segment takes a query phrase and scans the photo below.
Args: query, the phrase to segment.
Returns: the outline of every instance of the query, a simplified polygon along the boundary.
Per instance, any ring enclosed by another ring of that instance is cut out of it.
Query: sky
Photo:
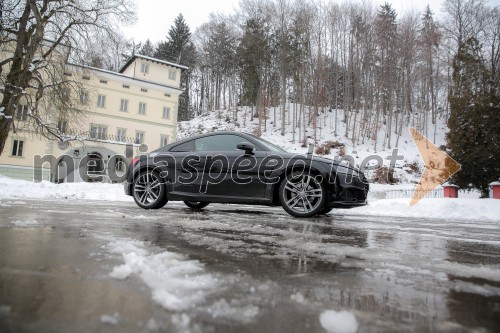
[[[217,0],[213,1],[201,0],[189,0],[171,1],[135,0],[137,7],[137,22],[132,26],[127,27],[122,30],[128,38],[132,38],[137,42],[143,42],[149,39],[154,43],[165,40],[168,32],[178,14],[182,13],[192,32],[198,27],[209,20],[210,13],[232,14],[238,9],[240,0]],[[422,11],[429,4],[432,11],[438,15],[444,0],[372,0],[374,4],[379,5],[386,2],[391,3],[393,7],[400,16],[403,12],[415,10]],[[500,0],[488,0],[489,5],[500,5]],[[361,2],[361,0],[350,0],[354,2]],[[340,2],[342,0],[331,0]]]
[[[218,12],[226,14],[234,13],[239,6],[239,0],[217,0],[213,1],[207,0],[179,0],[175,1],[169,0],[155,0],[135,0],[137,7],[137,12],[136,14],[138,19],[135,25],[123,29],[127,37],[132,38],[137,42],[145,42],[148,38],[154,43],[165,40],[170,28],[173,24],[176,17],[181,13],[189,26],[192,33],[196,30],[196,28],[209,20],[210,13],[214,12]]]

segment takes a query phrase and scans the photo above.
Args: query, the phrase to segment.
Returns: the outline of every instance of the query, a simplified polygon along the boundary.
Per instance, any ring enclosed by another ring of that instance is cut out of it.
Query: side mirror
[[[237,145],[237,149],[243,150],[245,151],[245,155],[251,155],[255,154],[253,152],[255,148],[256,147],[252,144],[247,142],[243,142],[238,144]]]

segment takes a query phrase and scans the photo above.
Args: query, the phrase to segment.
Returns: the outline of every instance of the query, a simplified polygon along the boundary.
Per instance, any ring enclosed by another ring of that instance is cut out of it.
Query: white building
[[[180,84],[181,71],[187,67],[141,55],[134,55],[118,73],[94,68],[67,65],[64,75],[77,79],[84,88],[77,96],[71,96],[74,105],[82,111],[84,116],[75,121],[59,118],[56,113],[52,120],[62,132],[74,137],[80,137],[84,139],[69,141],[69,144],[42,137],[27,130],[22,130],[10,134],[0,159],[0,174],[15,178],[34,180],[34,174],[43,175],[43,179],[59,182],[65,180],[71,171],[57,165],[62,156],[71,156],[81,175],[89,173],[90,177],[85,176],[83,180],[93,180],[92,174],[100,175],[105,167],[123,171],[123,163],[127,163],[133,155],[137,154],[139,149],[151,151],[175,140],[179,97],[181,93]],[[13,120],[20,125],[29,120],[27,107],[20,106]],[[39,168],[44,157],[49,161],[48,156],[54,156],[57,162],[45,163]],[[113,166],[107,165],[111,159]],[[119,159],[112,158],[119,154]]]

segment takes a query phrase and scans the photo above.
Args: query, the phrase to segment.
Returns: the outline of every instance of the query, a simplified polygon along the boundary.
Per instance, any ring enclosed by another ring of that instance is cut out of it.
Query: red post
[[[500,181],[496,181],[489,184],[491,189],[492,194],[492,198],[496,199],[500,199]]]
[[[458,198],[458,194],[459,186],[447,183],[446,183],[442,185],[445,199],[446,198]]]

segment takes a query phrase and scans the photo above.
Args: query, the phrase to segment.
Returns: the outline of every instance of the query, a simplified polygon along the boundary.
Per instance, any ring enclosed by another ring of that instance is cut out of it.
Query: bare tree
[[[134,14],[129,0],[74,0],[70,1],[56,0],[2,0],[2,6],[0,41],[2,46],[0,62],[0,154],[3,150],[8,136],[15,127],[13,119],[20,105],[25,105],[29,110],[26,115],[31,119],[32,130],[62,139],[50,120],[55,117],[50,112],[60,112],[55,108],[40,108],[45,97],[56,101],[66,110],[73,110],[70,97],[78,92],[78,85],[71,80],[65,78],[65,65],[73,47],[83,45],[98,34],[116,35],[117,22],[133,22]]]
[[[487,17],[487,7],[485,6],[486,0],[445,0],[443,5],[444,11],[448,14],[447,21],[445,25],[447,33],[454,38],[457,46],[469,38],[473,37],[477,37],[479,33],[483,30],[487,20],[484,19]]]

